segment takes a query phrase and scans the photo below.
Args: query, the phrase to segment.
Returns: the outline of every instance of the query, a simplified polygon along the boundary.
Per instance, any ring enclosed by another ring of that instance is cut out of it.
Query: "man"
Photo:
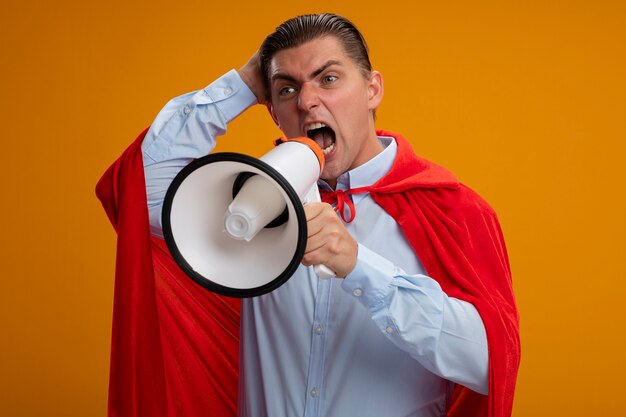
[[[303,264],[288,282],[268,295],[242,300],[238,414],[242,416],[382,416],[510,415],[519,354],[517,320],[506,253],[494,213],[479,197],[458,182],[447,170],[416,157],[400,135],[375,130],[375,112],[383,97],[383,75],[372,70],[364,40],[356,28],[343,17],[325,14],[296,17],[282,24],[239,71],[231,71],[202,90],[173,99],[163,108],[141,142],[151,231],[161,237],[160,212],[165,193],[175,174],[193,159],[209,153],[229,122],[254,103],[266,104],[274,121],[287,137],[309,136],[325,151],[326,163],[319,184],[327,202],[305,206],[309,235]],[[309,266],[323,263],[336,272],[338,279],[319,280]]]

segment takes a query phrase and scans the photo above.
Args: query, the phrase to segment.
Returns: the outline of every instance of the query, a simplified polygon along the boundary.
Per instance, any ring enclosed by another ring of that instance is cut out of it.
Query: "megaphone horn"
[[[323,168],[324,158],[320,147],[307,137],[287,140],[281,139],[276,147],[259,159],[237,153],[215,153],[195,160],[176,176],[165,196],[162,218],[164,236],[171,254],[183,271],[200,285],[214,292],[228,296],[247,297],[264,294],[277,288],[289,279],[298,267],[304,254],[307,236],[306,220],[303,203],[320,201],[316,183]],[[314,271],[323,278],[334,276],[333,272],[323,265],[317,265]]]

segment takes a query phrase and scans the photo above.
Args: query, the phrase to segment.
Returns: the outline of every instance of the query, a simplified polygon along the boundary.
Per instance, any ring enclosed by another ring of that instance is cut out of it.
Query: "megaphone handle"
[[[335,278],[336,274],[329,268],[325,265],[321,264],[319,265],[315,265],[314,267],[314,271],[319,278],[322,279],[326,279]]]
[[[314,271],[320,279],[326,279],[335,278],[336,274],[329,268],[325,265],[322,264],[314,266]],[[308,202],[321,202],[321,198],[317,184],[313,184],[311,189],[305,197],[305,205],[307,201]]]

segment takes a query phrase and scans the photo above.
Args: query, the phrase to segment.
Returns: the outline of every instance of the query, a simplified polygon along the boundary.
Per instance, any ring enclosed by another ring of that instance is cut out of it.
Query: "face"
[[[275,121],[286,137],[291,138],[302,136],[309,137],[317,142],[325,153],[325,167],[321,177],[335,187],[337,176],[366,162],[383,150],[375,134],[373,111],[379,106],[383,94],[382,77],[376,70],[366,77],[344,50],[339,40],[332,36],[328,36],[310,41],[297,47],[281,50],[273,56],[269,68],[271,101],[270,110]]]

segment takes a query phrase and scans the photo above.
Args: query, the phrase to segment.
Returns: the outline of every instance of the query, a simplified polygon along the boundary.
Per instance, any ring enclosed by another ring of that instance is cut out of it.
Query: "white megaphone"
[[[279,139],[275,148],[259,159],[239,153],[216,153],[197,159],[187,166],[175,177],[165,196],[162,215],[163,233],[171,254],[183,271],[201,286],[219,294],[237,297],[250,297],[264,294],[277,288],[289,279],[298,267],[304,254],[307,238],[307,227],[303,204],[320,201],[317,181],[323,169],[324,157],[321,148],[313,140],[304,137],[293,139]],[[335,277],[333,271],[323,265],[316,265],[315,272],[321,278]]]

